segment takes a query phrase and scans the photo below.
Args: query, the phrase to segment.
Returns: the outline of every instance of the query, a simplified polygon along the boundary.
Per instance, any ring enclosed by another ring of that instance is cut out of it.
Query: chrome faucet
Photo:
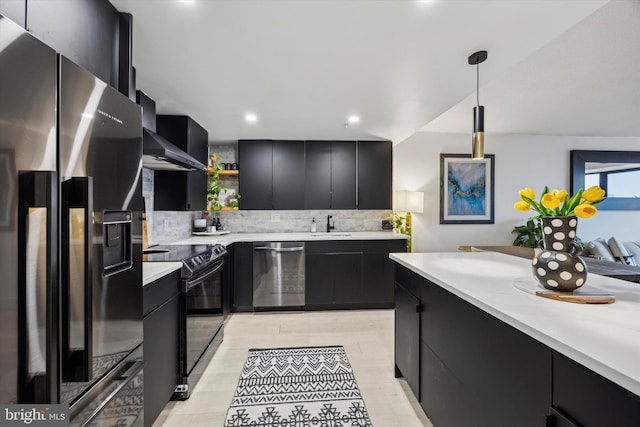
[[[333,229],[335,229],[335,226],[330,223],[330,219],[332,218],[332,215],[328,215],[327,218],[327,232],[329,232]]]

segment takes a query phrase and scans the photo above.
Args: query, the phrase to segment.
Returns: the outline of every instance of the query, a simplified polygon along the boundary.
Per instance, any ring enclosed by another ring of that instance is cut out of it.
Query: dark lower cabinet
[[[227,249],[231,251],[230,260],[232,275],[231,281],[233,285],[233,307],[232,311],[237,312],[253,311],[253,242],[237,242]]]
[[[306,242],[306,308],[311,309],[354,308],[392,308],[394,303],[394,263],[389,258],[389,252],[406,252],[406,240],[393,240],[379,241],[326,241]]]
[[[310,310],[341,309],[391,308],[394,304],[394,262],[389,259],[389,252],[406,252],[406,239],[391,239],[389,240],[342,241],[326,240],[305,242],[305,308]],[[238,242],[228,247],[231,268],[230,281],[232,285],[233,301],[232,312],[253,311],[253,242]]]
[[[468,420],[475,419],[473,426],[543,426],[550,404],[551,371],[552,355],[551,349],[433,283],[424,279],[421,288],[421,302],[425,307],[421,314],[421,340],[447,369],[465,391],[470,403],[455,409],[457,413],[468,411]],[[447,396],[447,388],[439,391],[435,388],[434,393],[424,393],[422,402],[426,410],[430,398],[436,394],[440,400],[444,397],[451,402],[456,402],[458,391]],[[430,413],[436,426],[461,425],[438,421],[441,417],[447,420],[448,414],[433,410]],[[425,358],[421,366],[425,369],[436,369],[428,366]],[[508,405],[503,404],[508,395]]]
[[[375,305],[380,303],[380,307],[392,307],[394,299],[394,288],[390,284],[394,283],[394,270],[395,264],[389,257],[389,253],[397,253],[406,252],[407,246],[406,240],[402,239],[395,240],[371,241],[363,243],[362,250],[362,280],[363,292],[362,297],[364,302]]]
[[[307,242],[305,246],[306,255],[305,264],[305,307],[312,309],[335,308],[359,304],[361,295],[361,274],[362,270],[361,261],[361,242],[353,241],[323,241],[321,242]]]
[[[571,420],[565,415],[558,410],[552,407],[550,409],[550,413],[547,418],[546,427],[580,427],[576,423]]]
[[[395,309],[394,314],[395,340],[394,345],[396,376],[403,376],[416,397],[420,399],[419,375],[420,335],[420,300],[413,295],[401,285],[395,284]]]
[[[420,384],[421,392],[419,401],[423,409],[435,427],[470,427],[489,426],[493,427],[500,426],[507,427],[525,425],[523,424],[505,424],[498,418],[490,421],[486,409],[478,406],[478,401],[466,386],[448,367],[424,342],[420,342]],[[479,365],[477,369],[483,369]]]
[[[305,258],[305,307],[311,309],[318,309],[331,308],[335,300],[334,293],[333,275],[328,274],[331,268],[329,255],[317,254],[307,254]]]
[[[640,397],[634,394],[558,352],[554,352],[553,359],[553,405],[555,414],[551,420],[557,424],[549,424],[549,427],[567,425],[557,423],[565,417],[564,423],[571,421],[577,426],[588,427],[613,426],[620,427],[635,427],[640,426]]]
[[[144,384],[144,416],[145,426],[151,426],[172,396],[175,388],[179,382],[179,330],[180,318],[179,314],[180,294],[180,271],[178,270],[143,287],[144,297],[143,301],[144,311],[143,330],[144,335],[143,340],[144,358],[146,362]]]
[[[401,266],[396,264],[396,321],[395,354],[396,374],[404,376],[435,427],[454,427],[465,426],[482,427],[509,426],[553,427],[640,426],[640,397],[624,389],[437,285]],[[417,374],[415,366],[415,346],[409,341],[415,338],[416,304],[419,308],[419,365]]]

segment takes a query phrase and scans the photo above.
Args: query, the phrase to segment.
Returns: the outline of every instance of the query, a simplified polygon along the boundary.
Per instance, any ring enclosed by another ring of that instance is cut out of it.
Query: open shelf
[[[237,170],[219,170],[218,173],[219,176],[237,176],[239,175],[239,171]],[[209,175],[211,175],[211,172],[209,172]]]

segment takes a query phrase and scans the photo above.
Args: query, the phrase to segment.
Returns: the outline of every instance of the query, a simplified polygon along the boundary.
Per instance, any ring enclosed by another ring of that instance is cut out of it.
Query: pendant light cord
[[[476,64],[477,74],[477,89],[476,93],[477,97],[477,106],[479,106],[479,64],[480,63]]]

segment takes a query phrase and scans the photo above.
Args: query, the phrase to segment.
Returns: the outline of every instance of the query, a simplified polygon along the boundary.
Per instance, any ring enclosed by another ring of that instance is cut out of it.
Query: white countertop
[[[393,231],[381,231],[377,232],[353,232],[309,233],[231,233],[223,235],[205,236],[194,236],[171,243],[179,245],[186,244],[221,244],[226,246],[238,242],[271,241],[299,241],[344,240],[374,240],[407,239],[407,236]],[[143,286],[181,268],[182,262],[143,262]]]
[[[530,260],[493,252],[451,253],[396,253],[389,256],[393,260],[521,331],[636,394],[640,396],[640,285],[595,274],[589,275],[582,291],[604,291],[615,295],[617,301],[612,304],[576,304],[542,298],[522,291],[514,287],[515,279],[527,280],[532,277]]]
[[[143,262],[143,286],[144,286],[174,271],[181,269],[182,265],[182,262]]]
[[[171,244],[221,244],[226,246],[236,242],[279,241],[300,241],[333,240],[378,240],[407,239],[408,236],[392,231],[360,232],[345,232],[336,231],[328,233],[324,232],[310,233],[234,233],[218,236],[194,236],[178,241]]]

